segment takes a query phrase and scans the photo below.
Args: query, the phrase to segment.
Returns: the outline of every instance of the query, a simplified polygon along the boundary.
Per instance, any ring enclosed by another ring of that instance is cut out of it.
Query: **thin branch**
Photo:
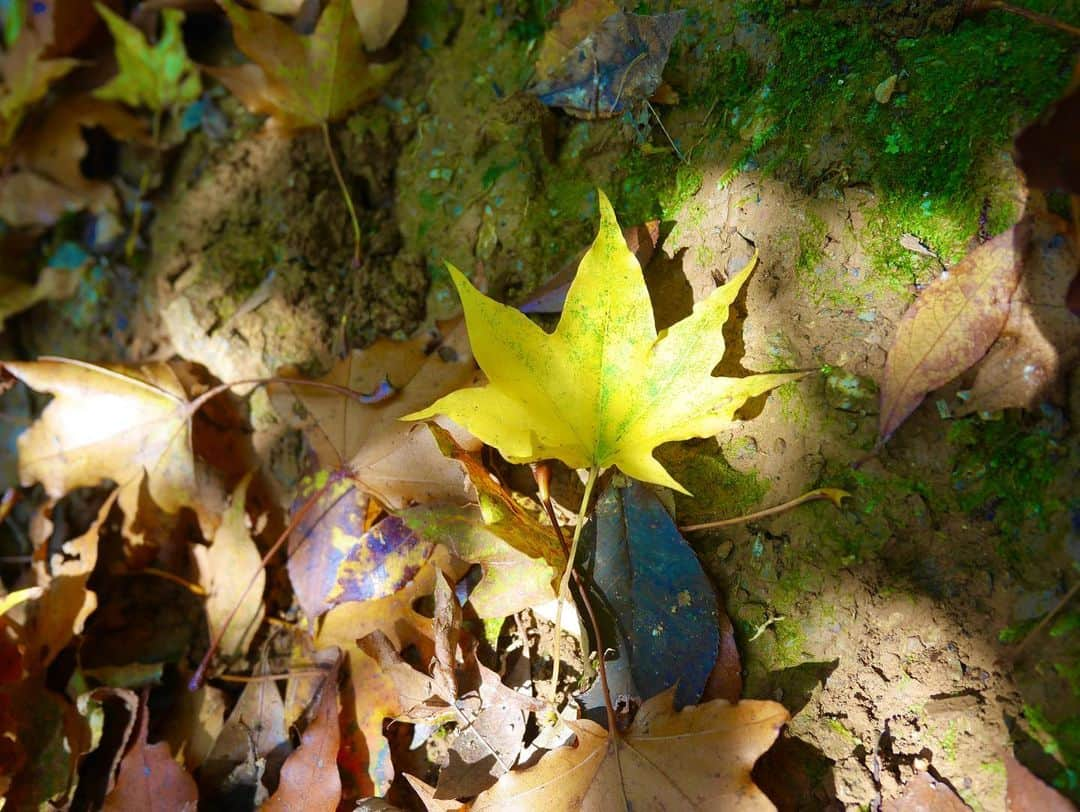
[[[686,532],[730,526],[756,520],[784,512],[805,503],[820,500],[827,500],[832,502],[836,507],[840,507],[843,499],[850,498],[851,494],[840,489],[832,488],[820,488],[808,492],[794,499],[776,506],[752,513],[737,517],[709,522],[690,525],[680,526],[680,531]]]
[[[356,210],[342,172],[339,165],[331,142],[328,123],[323,121],[321,127],[327,152],[335,175],[347,207],[351,219],[354,235],[354,251],[353,262],[355,267],[359,267],[362,261],[361,232]]]

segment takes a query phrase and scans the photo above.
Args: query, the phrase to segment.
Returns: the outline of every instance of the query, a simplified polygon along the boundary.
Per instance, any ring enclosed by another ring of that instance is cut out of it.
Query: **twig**
[[[851,496],[848,492],[834,488],[820,488],[808,492],[794,499],[779,505],[741,516],[732,518],[697,524],[680,526],[680,531],[687,532],[735,525],[764,518],[768,516],[778,514],[808,502],[820,500],[829,500],[837,507],[841,506],[842,500]]]
[[[677,157],[685,164],[689,164],[688,159],[682,153],[677,145],[669,134],[660,117],[650,102],[646,98],[645,103],[648,108],[660,127],[670,144]]]
[[[1073,36],[1080,36],[1080,29],[1074,26],[1042,13],[1007,3],[1002,0],[969,0],[965,10],[971,12],[998,10],[1017,15],[1036,23],[1053,28]]]
[[[1025,636],[1010,654],[1012,661],[1018,660],[1026,647],[1057,615],[1073,598],[1080,590],[1080,581],[1077,581],[1062,598]]]

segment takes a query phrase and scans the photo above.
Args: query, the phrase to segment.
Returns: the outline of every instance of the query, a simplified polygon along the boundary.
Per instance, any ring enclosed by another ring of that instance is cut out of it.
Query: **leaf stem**
[[[590,468],[578,514],[566,567],[560,583],[556,613],[553,660],[552,691],[553,697],[557,691],[559,677],[561,649],[560,645],[562,612],[564,603],[569,599],[568,586],[577,552],[580,538],[592,492],[599,474],[599,468],[594,466]]]
[[[679,531],[686,532],[730,526],[760,519],[786,511],[805,503],[820,500],[830,500],[837,508],[841,507],[842,500],[851,496],[848,492],[834,488],[820,488],[808,492],[790,501],[752,513],[736,517],[697,524],[680,526]]]
[[[341,191],[351,219],[354,235],[354,250],[353,263],[355,267],[359,267],[362,261],[361,232],[359,223],[354,204],[338,162],[331,141],[328,123],[324,120],[321,125],[325,145],[333,170]]]
[[[613,703],[611,698],[604,655],[604,645],[598,620],[583,578],[577,571],[568,567],[578,588],[581,599],[588,615],[598,656],[598,669],[608,722],[608,728],[613,736],[617,734],[617,724]],[[565,552],[569,553],[563,531],[545,486],[541,490],[541,500],[558,538]]]

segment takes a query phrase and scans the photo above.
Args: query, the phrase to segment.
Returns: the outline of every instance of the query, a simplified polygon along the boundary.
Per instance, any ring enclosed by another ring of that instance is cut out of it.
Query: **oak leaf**
[[[232,68],[210,69],[210,73],[224,83],[252,112],[270,115],[274,127],[288,130],[321,126],[341,118],[361,104],[372,99],[392,74],[397,65],[369,63],[364,54],[360,30],[346,0],[330,0],[320,17],[313,33],[308,36],[299,35],[283,22],[271,15],[246,9],[231,0],[218,0],[231,21],[237,47],[255,63]]]
[[[756,759],[770,747],[790,714],[776,702],[745,700],[735,705],[719,700],[674,711],[672,690],[644,702],[627,733],[613,737],[592,721],[566,722],[577,735],[577,745],[550,751],[530,768],[505,774],[494,787],[480,794],[469,808],[474,812],[512,809],[522,812],[572,809],[584,812],[612,812],[626,810],[720,810],[738,812],[775,809],[770,801],[753,783],[750,774]]]
[[[922,401],[927,393],[954,379],[981,358],[999,335],[1009,315],[1011,298],[1019,281],[1023,256],[1031,231],[1031,222],[1024,220],[976,248],[924,289],[901,318],[894,341],[887,354],[881,389],[881,404],[879,420],[879,442],[886,441]]]
[[[560,322],[550,335],[515,309],[496,302],[479,292],[456,267],[448,266],[463,305],[473,352],[490,382],[485,386],[459,390],[402,419],[420,420],[444,413],[514,463],[555,457],[575,468],[599,468],[615,465],[629,476],[687,493],[652,455],[653,448],[665,442],[714,435],[732,421],[735,411],[750,398],[802,377],[805,373],[760,374],[739,378],[713,376],[712,371],[724,353],[723,329],[731,305],[755,265],[753,261],[696,307],[692,314],[658,335],[641,267],[625,241],[608,198],[599,192],[600,232],[584,258],[568,292]]]
[[[195,101],[201,93],[201,81],[198,71],[188,58],[184,45],[181,29],[184,13],[175,9],[163,9],[162,14],[162,33],[157,43],[151,46],[140,30],[98,2],[95,7],[106,23],[115,41],[115,51],[120,73],[108,83],[93,93],[99,99],[120,101],[132,107],[145,107],[155,111],[165,111],[177,105]]]

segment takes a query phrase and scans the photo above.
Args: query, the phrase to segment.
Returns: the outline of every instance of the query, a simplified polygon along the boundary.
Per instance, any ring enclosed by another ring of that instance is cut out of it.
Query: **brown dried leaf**
[[[301,386],[271,388],[272,403],[283,418],[303,429],[322,467],[338,471],[346,461],[358,486],[390,508],[400,508],[412,503],[439,501],[464,502],[465,492],[464,479],[458,466],[442,454],[426,427],[400,422],[398,418],[431,402],[440,396],[475,380],[475,368],[465,329],[460,324],[446,335],[435,352],[424,354],[430,339],[424,336],[405,342],[381,341],[340,361],[322,380],[362,393],[374,395],[368,404],[332,392]],[[473,450],[479,445],[460,429],[455,429],[455,438]]]
[[[210,73],[219,79],[253,112],[268,114],[276,128],[299,129],[318,126],[337,120],[376,95],[379,89],[391,76],[397,65],[370,64],[364,55],[360,29],[345,0],[329,0],[311,36],[301,36],[272,15],[246,9],[231,0],[218,0],[231,21],[237,47],[254,62],[254,66],[210,69]]]
[[[252,477],[249,473],[239,483],[233,493],[231,503],[222,517],[210,547],[197,546],[193,550],[199,572],[199,583],[207,593],[206,612],[212,639],[224,629],[219,648],[221,656],[228,660],[244,656],[263,618],[263,595],[267,576],[261,565],[262,557],[252,538],[247,523],[246,508],[247,490]],[[248,589],[254,574],[254,584]]]
[[[926,394],[960,375],[983,356],[1002,330],[1008,316],[1010,299],[1018,283],[1023,256],[1031,231],[1031,221],[1022,221],[971,252],[955,266],[926,287],[901,318],[893,344],[888,353],[881,388],[881,406],[879,420],[879,442],[886,441],[922,401]]]
[[[335,812],[342,796],[342,786],[337,764],[337,756],[340,743],[340,733],[338,721],[338,667],[335,667],[325,678],[311,722],[302,735],[300,747],[288,757],[282,767],[278,789],[262,808],[263,812],[293,812],[298,809],[307,812]]]
[[[351,6],[359,28],[365,49],[369,51],[378,50],[387,44],[404,19],[408,8],[408,0],[351,0]]]
[[[1024,279],[1013,295],[1007,320],[999,336],[977,368],[974,382],[965,401],[954,410],[957,415],[1016,407],[1029,409],[1037,407],[1041,399],[1056,395],[1063,401],[1061,393],[1055,391],[1062,377],[1080,354],[1080,317],[1071,313],[1064,304],[1070,281],[1080,263],[1074,244],[1053,224],[1041,219],[1036,224],[1031,257],[1025,267]]]
[[[538,52],[535,67],[538,80],[548,79],[556,72],[572,49],[597,29],[604,20],[621,9],[611,0],[576,0],[561,12],[558,19],[545,35]]]
[[[969,812],[970,808],[945,784],[936,780],[926,772],[916,774],[904,785],[902,794],[896,798],[885,801],[882,807],[882,812]]]
[[[125,515],[124,534],[135,543],[143,540],[135,524],[144,476],[150,498],[165,512],[173,515],[186,506],[195,511],[206,537],[211,537],[218,522],[216,494],[198,472],[191,445],[191,401],[172,368],[163,362],[134,366],[99,366],[69,359],[54,358],[31,362],[4,362],[3,367],[33,389],[55,395],[36,422],[18,438],[20,478],[25,485],[41,482],[50,498],[57,499],[76,488],[97,486],[110,479],[120,487],[119,504]]]
[[[42,269],[35,284],[31,285],[0,273],[0,331],[4,320],[45,300],[68,298],[74,294],[81,276],[81,269],[48,267]]]
[[[0,148],[6,148],[12,141],[29,108],[44,97],[52,83],[74,69],[80,63],[72,59],[43,59],[45,44],[37,32],[31,28],[24,28],[10,49],[0,56],[0,72],[3,78],[3,84],[0,88]]]
[[[1006,753],[1004,757],[1007,781],[1007,805],[1010,812],[1074,812],[1077,808],[1072,802],[1042,781],[1023,765],[1010,753]]]
[[[790,715],[781,705],[768,701],[744,701],[734,706],[721,699],[675,712],[672,691],[644,702],[627,734],[612,739],[603,728],[589,721],[568,722],[577,736],[578,745],[548,752],[534,767],[505,774],[493,788],[476,797],[472,810],[534,810],[573,809],[585,812],[621,812],[627,808],[663,810],[721,809],[727,811],[772,810],[773,805],[751,780],[750,773],[757,758],[769,748]]]
[[[131,747],[122,760],[115,787],[105,798],[102,812],[127,812],[131,810],[146,810],[150,812],[194,812],[198,802],[198,791],[194,779],[172,758],[167,742],[147,743],[149,711],[144,705],[140,714],[139,731]]]

